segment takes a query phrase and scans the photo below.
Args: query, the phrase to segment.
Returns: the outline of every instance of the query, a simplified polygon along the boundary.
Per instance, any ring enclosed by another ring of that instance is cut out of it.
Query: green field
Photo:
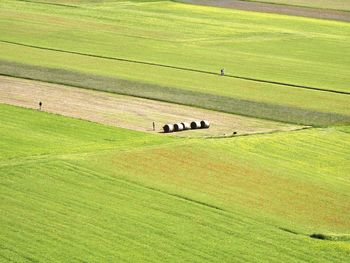
[[[83,88],[128,95],[173,103],[165,118],[175,118],[181,111],[176,103],[257,118],[304,125],[300,130],[248,135],[237,134],[223,138],[183,138],[150,131],[146,133],[119,128],[44,112],[49,99],[55,107],[69,95],[57,96],[49,92],[42,111],[0,104],[0,262],[346,262],[350,257],[350,30],[350,23],[185,4],[174,1],[22,0],[1,0],[0,5],[0,75],[71,85],[65,89]],[[116,104],[107,104],[108,96],[100,96],[99,101],[75,95],[73,100],[64,101],[71,111],[61,111],[62,107],[53,112],[65,114],[71,112],[87,114],[73,115],[95,121],[97,112],[102,123],[108,112]],[[149,101],[129,107],[133,97],[123,97],[123,103],[111,124],[118,125],[118,118],[140,118],[147,126],[163,109]],[[3,83],[8,88],[11,100],[0,97],[1,102],[35,108],[41,100],[38,84]],[[348,1],[298,1],[270,0],[275,3],[350,11]],[[239,125],[249,132],[256,132],[243,117],[240,123],[224,118],[217,122]],[[225,76],[219,76],[220,68],[225,68]],[[88,112],[90,106],[97,111]]]
[[[349,93],[350,59],[348,52],[350,40],[350,27],[348,23],[230,10],[218,8],[188,5],[165,1],[148,2],[138,1],[127,2],[119,1],[97,3],[93,1],[48,1],[56,4],[4,0],[0,4],[0,74],[33,78],[73,85],[83,79],[81,73],[106,79],[101,82],[82,86],[174,102],[256,117],[295,123],[319,125],[350,123],[349,95],[318,91],[215,75],[224,66],[228,75],[311,87]],[[111,79],[131,81],[130,86],[120,85],[106,88]],[[54,75],[55,70],[64,70],[65,74],[77,74],[68,81],[62,81],[65,77]],[[36,74],[30,69],[34,66],[49,68],[44,74]],[[197,95],[207,101],[195,100]],[[138,89],[128,89],[138,83]],[[148,90],[153,85],[152,93]]]
[[[326,9],[332,9],[337,10],[350,11],[350,1],[346,0],[311,0],[313,1],[307,0],[249,0],[247,1],[262,2],[280,4],[285,5],[289,5],[307,7]]]
[[[350,144],[348,127],[329,128],[224,139],[183,139],[150,135],[10,106],[0,105],[0,193],[1,197],[0,232],[0,261],[87,261],[91,262],[112,261],[139,261],[224,262],[345,262],[350,254],[349,231],[350,223],[349,167]],[[331,238],[344,241],[332,241],[309,238],[312,233],[326,235]]]

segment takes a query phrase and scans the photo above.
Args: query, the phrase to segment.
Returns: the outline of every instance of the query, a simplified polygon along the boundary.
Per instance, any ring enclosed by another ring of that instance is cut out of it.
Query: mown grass
[[[344,262],[349,254],[349,244],[341,241],[327,241],[310,238],[310,233],[332,233],[345,236],[350,225],[349,214],[349,134],[338,129],[313,129],[307,131],[225,139],[191,140],[149,135],[16,107],[0,105],[0,144],[0,207],[0,249],[1,261],[119,261],[244,262],[302,262]]]
[[[332,94],[309,90],[299,90],[289,87],[230,78],[177,69],[112,60],[118,58],[212,72],[217,72],[224,66],[227,74],[348,92],[349,72],[348,40],[350,32],[348,24],[344,23],[246,12],[207,7],[200,7],[167,2],[107,2],[90,4],[70,1],[79,8],[60,7],[55,5],[12,1],[2,1],[1,6],[1,40],[34,46],[30,47],[1,42],[0,59],[21,63],[134,81],[168,88],[160,92],[163,100],[169,100],[169,90],[174,89],[173,94],[181,90],[185,95],[175,101],[184,100],[192,100],[188,94],[204,93],[229,98],[218,103],[222,108],[213,105],[212,98],[200,106],[257,117],[281,120],[282,111],[276,110],[278,118],[267,105],[265,111],[253,104],[265,103],[280,106],[303,109],[315,112],[349,115],[348,95]],[[313,121],[319,117],[311,115],[300,123],[324,125],[340,122],[336,116],[333,120]],[[291,112],[291,118],[285,120],[296,123],[296,119],[303,119],[302,114],[293,117]],[[242,105],[236,101],[253,101],[252,105]],[[341,123],[348,123],[347,117],[342,116]],[[105,83],[95,84],[95,88],[101,88]],[[61,51],[53,51],[39,48],[53,48]],[[112,59],[103,59],[95,56],[104,56]],[[9,74],[16,75],[16,70],[12,70]],[[82,55],[73,54],[68,52],[78,52]],[[136,95],[145,96],[143,91]],[[29,69],[26,75],[33,74]],[[50,79],[54,82],[61,79]],[[158,94],[153,97],[159,99]]]

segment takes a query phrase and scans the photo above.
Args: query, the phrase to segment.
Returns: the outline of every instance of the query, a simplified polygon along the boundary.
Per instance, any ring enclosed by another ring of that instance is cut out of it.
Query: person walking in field
[[[222,68],[221,71],[221,76],[224,76],[225,72],[224,74],[224,68]]]
[[[40,100],[39,105],[39,110],[41,110],[42,106],[42,102]]]

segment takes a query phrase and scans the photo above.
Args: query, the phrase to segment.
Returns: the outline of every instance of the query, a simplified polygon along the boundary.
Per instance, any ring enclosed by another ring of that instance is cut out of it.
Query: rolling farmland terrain
[[[0,262],[328,262],[346,262],[350,256],[350,25],[346,22],[266,13],[257,7],[251,12],[231,8],[194,5],[209,1],[173,1],[17,0],[1,0],[0,8]],[[348,13],[346,1],[294,1],[272,1],[274,6],[308,6],[303,9]],[[207,118],[211,123],[211,128],[167,134],[160,132],[163,124]],[[43,103],[42,110],[37,109],[39,101]],[[152,122],[156,122],[156,131],[152,130]]]
[[[115,260],[132,261],[186,261],[190,262],[207,261],[273,261],[344,262],[349,256],[350,244],[346,232],[350,228],[349,162],[350,136],[348,128],[329,128],[225,139],[185,139],[153,135],[110,127],[35,111],[0,105],[1,120],[0,133],[2,139],[0,148],[1,194],[1,256],[3,261],[111,261]],[[313,233],[325,234],[344,241],[328,241],[310,238]]]

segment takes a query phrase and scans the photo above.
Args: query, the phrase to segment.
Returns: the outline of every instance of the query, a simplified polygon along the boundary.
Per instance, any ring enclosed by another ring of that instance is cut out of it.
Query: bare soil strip
[[[319,9],[315,8],[294,6],[275,4],[270,3],[254,2],[234,0],[180,0],[176,2],[200,5],[222,7],[236,9],[240,10],[261,12],[268,13],[273,13],[314,18],[334,20],[350,22],[350,12],[335,10],[323,9]]]
[[[36,81],[0,76],[0,103],[4,103],[28,108],[37,109],[39,101],[43,102],[42,110],[49,112],[82,119],[114,126],[140,131],[157,133],[161,132],[162,125],[166,123],[172,123],[186,121],[206,119],[212,122],[210,129],[195,130],[173,133],[173,135],[188,137],[230,136],[237,131],[237,135],[272,132],[277,131],[289,131],[303,128],[303,126],[293,125],[218,112],[180,105],[121,95],[89,90],[74,88],[67,86]],[[156,123],[156,132],[152,128],[152,122]]]

